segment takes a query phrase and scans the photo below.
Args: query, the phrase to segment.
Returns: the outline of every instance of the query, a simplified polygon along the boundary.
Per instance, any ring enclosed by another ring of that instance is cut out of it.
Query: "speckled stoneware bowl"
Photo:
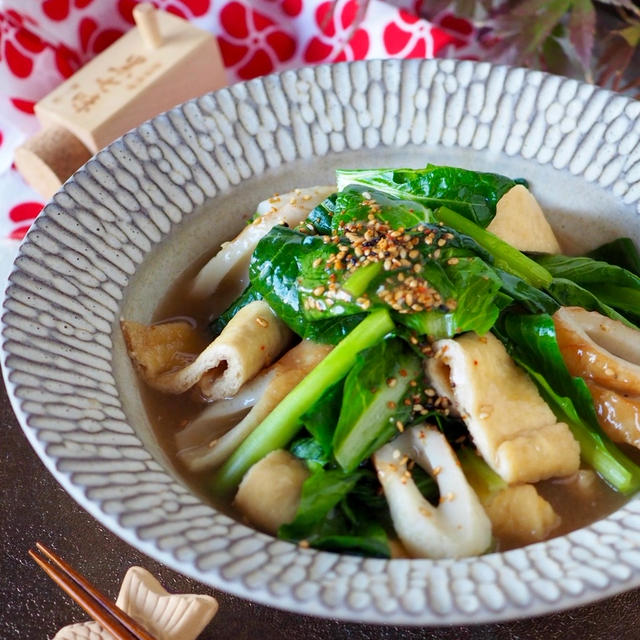
[[[536,615],[578,605],[640,585],[640,499],[635,499],[606,519],[564,537],[509,552],[461,560],[376,560],[302,549],[254,531],[217,512],[189,491],[176,475],[152,434],[118,325],[119,318],[148,322],[156,304],[171,283],[194,259],[236,234],[258,201],[275,192],[330,181],[335,167],[420,166],[430,161],[527,177],[567,248],[584,250],[622,233],[640,241],[640,103],[575,81],[540,73],[468,62],[411,60],[358,62],[304,69],[239,84],[180,106],[132,131],[102,151],[65,184],[28,233],[12,273],[3,308],[4,374],[15,411],[32,445],[59,482],[88,511],[127,542],[174,569],[221,589],[265,604],[302,613],[374,623],[435,625],[484,622]]]

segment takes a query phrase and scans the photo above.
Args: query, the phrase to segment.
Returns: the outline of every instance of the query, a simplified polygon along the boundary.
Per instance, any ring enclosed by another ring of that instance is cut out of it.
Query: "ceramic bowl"
[[[349,63],[300,69],[239,84],[191,101],[145,123],[100,152],[62,187],[29,231],[10,276],[3,312],[3,367],[8,391],[25,434],[52,474],[84,508],[125,541],[168,566],[216,588],[264,604],[301,613],[370,623],[436,625],[487,622],[542,614],[582,604],[640,585],[640,501],[637,497],[609,517],[563,537],[516,550],[460,560],[379,560],[303,549],[255,531],[216,511],[186,487],[157,443],[146,416],[118,324],[120,317],[146,322],[174,279],[197,258],[236,234],[258,201],[276,192],[330,181],[336,167],[454,165],[526,177],[567,249],[581,251],[623,234],[640,241],[640,103],[580,82],[526,70],[465,61],[386,60]]]

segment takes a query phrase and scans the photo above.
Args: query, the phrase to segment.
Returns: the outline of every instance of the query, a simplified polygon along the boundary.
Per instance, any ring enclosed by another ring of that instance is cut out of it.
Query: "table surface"
[[[640,588],[588,606],[549,616],[492,625],[443,628],[389,627],[353,624],[301,616],[265,607],[219,592],[166,568],[122,541],[103,527],[67,495],[37,457],[17,423],[3,386],[0,390],[0,422],[2,431],[0,473],[0,503],[2,547],[0,559],[0,639],[26,638],[32,640],[51,638],[62,626],[87,620],[88,616],[48,579],[28,556],[27,551],[38,540],[51,547],[107,594],[115,598],[126,570],[133,565],[143,566],[154,574],[169,592],[209,593],[219,600],[219,612],[200,636],[200,640],[227,639],[241,640],[258,637],[262,640],[281,638],[306,640],[348,638],[355,640],[372,640],[393,638],[447,640],[601,639],[623,640],[640,638]]]

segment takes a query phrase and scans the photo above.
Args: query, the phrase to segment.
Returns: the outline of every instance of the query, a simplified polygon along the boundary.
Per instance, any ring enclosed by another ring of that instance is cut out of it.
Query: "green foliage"
[[[359,185],[381,191],[390,196],[401,199],[407,198],[431,208],[445,206],[455,211],[483,227],[487,226],[495,215],[497,201],[517,183],[513,180],[498,174],[480,172],[445,166],[428,165],[423,169],[377,169],[337,170],[337,186],[341,189],[351,185]]]
[[[365,459],[397,433],[397,422],[406,423],[411,413],[411,404],[407,405],[402,401],[410,388],[410,382],[420,377],[422,369],[421,360],[401,340],[390,338],[360,353],[345,380],[340,413],[333,440],[334,456],[339,465],[346,471],[352,471]]]
[[[640,78],[633,71],[633,61],[640,48],[640,7],[631,0],[484,0],[423,0],[418,10],[427,18],[432,18],[441,11],[448,10],[459,16],[469,18],[482,29],[481,38],[484,44],[485,60],[540,69],[593,82],[617,91],[633,91],[640,87]]]

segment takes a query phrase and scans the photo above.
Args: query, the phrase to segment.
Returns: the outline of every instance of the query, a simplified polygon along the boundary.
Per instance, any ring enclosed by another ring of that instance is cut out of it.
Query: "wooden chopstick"
[[[29,554],[36,562],[52,579],[59,586],[95,620],[111,633],[118,640],[156,640],[142,626],[112,602],[86,579],[52,551],[37,541],[36,548],[45,558],[41,557],[34,548],[29,550]]]

